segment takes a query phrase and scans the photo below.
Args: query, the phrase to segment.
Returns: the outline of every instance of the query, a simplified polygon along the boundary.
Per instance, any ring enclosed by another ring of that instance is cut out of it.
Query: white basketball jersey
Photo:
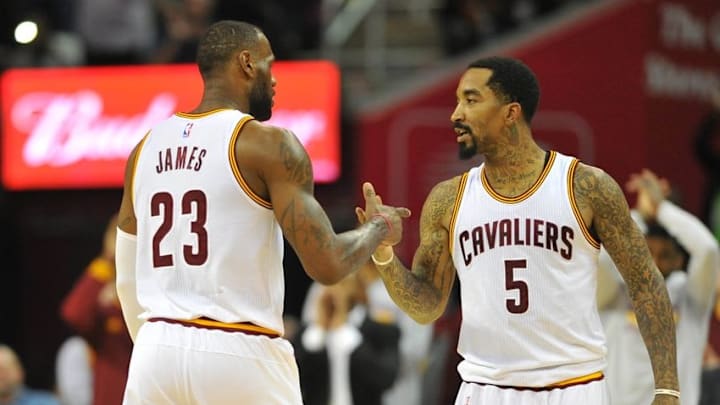
[[[605,366],[605,339],[596,306],[596,279],[599,244],[586,229],[574,202],[572,178],[578,160],[550,151],[546,166],[538,180],[528,191],[518,197],[506,198],[493,191],[483,173],[484,164],[471,170],[463,176],[451,226],[451,255],[460,280],[463,317],[457,351],[465,358],[457,367],[464,381],[507,386],[539,387],[565,383],[584,376],[598,376]]]
[[[252,117],[235,110],[218,110],[202,114],[177,114],[160,123],[151,130],[139,148],[132,189],[138,236],[136,272],[138,301],[145,311],[141,316],[146,319],[156,317],[186,320],[204,317],[227,323],[248,322],[283,333],[282,315],[284,294],[283,257],[283,237],[270,203],[255,195],[245,182],[235,165],[234,144],[243,127]]]

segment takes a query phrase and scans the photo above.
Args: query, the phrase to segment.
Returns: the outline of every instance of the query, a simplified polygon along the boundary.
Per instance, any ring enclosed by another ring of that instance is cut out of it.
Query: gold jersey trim
[[[230,166],[236,180],[241,188],[254,202],[263,207],[268,209],[272,209],[272,204],[268,201],[257,195],[251,188],[242,175],[239,169],[235,153],[235,145],[242,129],[246,123],[254,118],[251,116],[245,116],[237,123],[229,143],[228,157],[229,157]]]
[[[584,384],[604,379],[604,375],[602,371],[598,371],[593,373],[560,381],[549,385],[537,387],[530,387],[512,386],[483,383],[473,383],[480,385],[490,385],[504,389],[510,389],[522,391],[534,391],[538,392],[543,391],[548,391],[556,389],[562,389],[577,385]]]
[[[138,145],[134,158],[133,166],[132,171],[132,176],[130,180],[130,188],[131,200],[134,208],[135,201],[134,188],[136,174],[140,156],[146,141],[149,136],[151,131],[147,131]]]
[[[601,370],[593,373],[582,376],[577,377],[568,379],[549,385],[548,387],[553,388],[564,388],[570,386],[581,384],[602,379],[604,376]]]
[[[237,331],[250,334],[263,335],[270,337],[278,337],[282,336],[280,333],[274,330],[247,322],[233,323],[227,323],[204,317],[188,320],[184,320],[165,318],[149,318],[148,322],[162,322],[178,324],[186,326],[194,326],[209,329],[215,329],[227,331]]]
[[[451,215],[451,218],[449,226],[449,249],[451,258],[453,254],[455,225],[456,223],[460,205],[463,197],[469,175],[469,172],[465,172],[461,177],[460,182]]]
[[[567,185],[569,199],[573,213],[584,236],[590,245],[597,249],[600,249],[601,243],[594,238],[590,232],[583,219],[575,199],[574,186],[574,181],[575,173],[579,160],[573,159],[568,170]]]
[[[232,110],[229,108],[217,108],[219,109],[214,109],[206,112],[198,113],[190,113],[176,112],[175,115],[182,118],[189,119],[197,119],[206,117],[213,114],[225,111]]]
[[[484,165],[480,175],[482,183],[485,189],[492,198],[502,203],[513,204],[521,202],[533,195],[542,184],[549,173],[554,163],[556,156],[556,151],[550,151],[548,161],[540,175],[534,184],[525,192],[515,197],[506,197],[496,192],[492,187],[487,179],[485,174]]]
[[[248,323],[228,323],[202,318],[187,320],[183,322],[200,326],[222,329],[230,329],[234,330],[254,332],[263,334],[280,336],[280,333],[271,329]]]

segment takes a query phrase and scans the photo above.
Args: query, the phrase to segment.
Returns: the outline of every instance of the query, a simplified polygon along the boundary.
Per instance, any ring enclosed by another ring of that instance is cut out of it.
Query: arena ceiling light
[[[36,22],[30,21],[21,21],[16,27],[14,33],[14,37],[16,42],[20,44],[28,44],[32,42],[37,38],[38,34],[38,26]]]

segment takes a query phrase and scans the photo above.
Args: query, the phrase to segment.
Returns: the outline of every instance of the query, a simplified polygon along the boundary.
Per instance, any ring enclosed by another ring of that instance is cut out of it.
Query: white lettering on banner
[[[720,74],[711,70],[694,67],[688,67],[679,65],[656,54],[648,54],[645,59],[646,88],[649,94],[667,96],[674,98],[685,99],[692,98],[706,101],[710,100],[713,89],[720,87]]]
[[[704,49],[705,45],[705,27],[703,23],[699,18],[695,18],[687,8],[682,5],[670,3],[663,3],[660,9],[661,15],[661,36],[666,46],[700,50]]]
[[[171,93],[160,93],[154,96],[144,111],[131,115],[120,115],[112,116],[104,115],[104,103],[101,95],[91,90],[83,90],[73,93],[61,93],[37,92],[24,95],[11,107],[11,123],[20,133],[27,134],[27,138],[22,148],[22,154],[25,164],[32,167],[43,165],[58,166],[67,166],[83,160],[102,160],[125,159],[137,143],[153,125],[176,112],[177,98]],[[327,118],[322,110],[280,110],[273,111],[273,117],[268,123],[292,130],[304,145],[323,137],[327,127]]]
[[[19,99],[11,109],[11,119],[14,126],[20,131],[29,134],[22,151],[25,163],[30,166],[37,166],[45,164],[53,166],[66,166],[84,159],[92,160],[125,158],[150,127],[157,122],[170,116],[175,110],[177,103],[175,96],[170,93],[160,93],[153,98],[144,112],[130,116],[103,116],[103,98],[92,90],[83,90],[71,94],[55,93],[30,93]]]
[[[707,20],[704,20],[704,16],[697,16],[692,14],[688,7],[682,4],[672,3],[664,3],[659,7],[660,19],[660,30],[659,34],[663,44],[670,48],[677,48],[698,51],[703,51],[708,47],[708,43],[715,51],[720,52],[720,10],[709,16]]]

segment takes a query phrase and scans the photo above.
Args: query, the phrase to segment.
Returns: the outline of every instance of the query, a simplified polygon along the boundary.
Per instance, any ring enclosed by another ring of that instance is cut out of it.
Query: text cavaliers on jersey
[[[574,238],[574,232],[572,228],[564,225],[560,226],[552,222],[540,219],[530,218],[514,218],[494,221],[477,226],[469,230],[465,229],[458,234],[459,242],[465,265],[470,265],[474,257],[494,248],[513,245],[520,246],[534,246],[547,249],[560,254],[565,259],[569,261],[572,257],[572,242]]]

